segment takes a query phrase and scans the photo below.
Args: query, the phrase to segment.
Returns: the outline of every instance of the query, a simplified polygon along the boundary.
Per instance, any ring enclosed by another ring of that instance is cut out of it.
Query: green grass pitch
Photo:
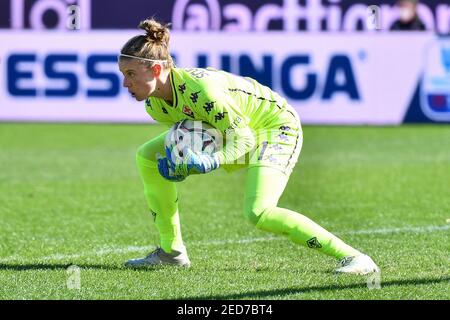
[[[305,126],[304,131],[305,140],[299,162],[280,201],[280,205],[303,213],[354,246],[371,255],[382,269],[380,289],[368,289],[367,277],[332,274],[337,262],[332,259],[278,237],[256,230],[242,215],[244,171],[228,174],[222,170],[203,176],[194,176],[179,185],[179,192],[182,228],[193,266],[189,269],[161,268],[137,271],[122,268],[124,260],[145,255],[157,242],[157,236],[145,204],[142,188],[134,162],[134,153],[138,146],[165,128],[155,125],[7,124],[1,123],[0,132],[0,299],[450,299],[450,126],[359,127],[335,127]],[[80,290],[67,288],[68,266],[73,264],[80,268]]]

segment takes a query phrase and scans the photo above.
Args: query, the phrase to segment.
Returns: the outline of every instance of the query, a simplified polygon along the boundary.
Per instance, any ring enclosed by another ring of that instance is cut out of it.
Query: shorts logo
[[[184,114],[190,117],[194,118],[194,114],[192,110],[186,105],[184,105],[182,111]]]
[[[421,85],[421,89],[420,98],[422,111],[430,120],[443,122],[450,121],[450,40],[438,39],[428,48],[426,54],[426,60],[423,77]]]
[[[307,241],[307,246],[310,248],[322,248],[322,246],[319,241],[318,241],[316,237],[314,237],[308,240]]]

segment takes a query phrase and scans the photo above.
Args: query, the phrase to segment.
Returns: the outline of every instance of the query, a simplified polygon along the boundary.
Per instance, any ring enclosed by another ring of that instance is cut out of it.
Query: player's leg
[[[278,207],[278,201],[285,188],[289,177],[276,168],[261,166],[250,166],[248,170],[246,185],[245,204],[245,215],[259,229],[277,234],[286,235],[291,241],[317,250],[321,252],[339,259],[350,256],[355,256],[361,254],[358,250],[354,249],[313,221],[300,213],[287,209]]]
[[[300,213],[287,209],[278,207],[278,201],[285,188],[291,173],[297,161],[302,145],[303,136],[299,122],[288,122],[288,125],[281,125],[263,134],[258,134],[259,145],[251,158],[248,170],[246,185],[245,206],[245,216],[260,229],[277,234],[287,235],[290,240],[342,260],[342,268],[337,269],[338,272],[364,273],[375,272],[379,270],[370,257],[362,254],[310,219]]]
[[[148,206],[154,217],[154,221],[160,236],[160,245],[163,250],[168,253],[174,250],[180,251],[185,249],[182,239],[178,209],[177,189],[175,183],[169,181],[163,178],[159,173],[157,165],[157,154],[164,156],[164,140],[167,132],[165,132],[142,145],[138,150],[136,156],[136,162],[144,187],[145,196]]]

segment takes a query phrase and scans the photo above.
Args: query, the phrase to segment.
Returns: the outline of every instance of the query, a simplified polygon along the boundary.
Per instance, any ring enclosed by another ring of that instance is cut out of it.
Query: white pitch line
[[[432,226],[416,227],[393,228],[370,229],[366,230],[359,230],[337,233],[338,234],[347,235],[370,234],[378,234],[401,233],[421,233],[439,231],[450,230],[450,224],[448,225],[438,226],[430,225]]]
[[[113,253],[116,254],[134,252],[146,250],[150,250],[154,248],[154,246],[128,246],[130,247],[119,248],[115,247],[107,248],[102,248],[95,251],[76,254],[65,255],[63,254],[56,254],[42,257],[37,260],[56,260],[75,259],[92,255],[99,256],[105,255]]]
[[[117,254],[148,251],[154,249],[154,246],[129,246],[127,247],[112,247],[100,248],[94,251],[75,254],[56,254],[35,258],[39,261],[57,261],[75,259],[92,256],[101,256],[109,254]],[[441,231],[450,230],[450,225],[436,226],[430,225],[432,226],[416,227],[390,228],[371,229],[347,231],[335,233],[337,235],[349,235],[372,234],[408,233],[420,233]],[[246,244],[259,242],[287,240],[285,237],[279,237],[270,236],[266,237],[237,239],[220,240],[204,241],[195,241],[190,243],[190,246],[206,246],[204,245],[218,246],[234,244]],[[9,257],[1,258],[0,263],[4,263],[18,261],[22,261],[24,257],[18,256],[11,256]]]

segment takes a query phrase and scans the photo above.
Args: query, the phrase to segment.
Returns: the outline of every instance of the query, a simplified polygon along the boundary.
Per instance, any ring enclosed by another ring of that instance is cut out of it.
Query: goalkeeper
[[[175,67],[169,51],[170,30],[153,19],[141,22],[139,27],[147,33],[133,37],[123,46],[119,58],[119,67],[124,76],[124,85],[137,101],[145,101],[146,112],[156,121],[170,126],[184,119],[205,121],[220,131],[226,138],[225,146],[212,155],[194,153],[189,150],[182,163],[174,162],[170,151],[164,148],[167,131],[144,144],[137,150],[136,161],[144,186],[145,196],[150,210],[155,218],[155,224],[160,236],[160,246],[144,258],[129,260],[125,265],[131,267],[141,267],[164,264],[189,267],[190,263],[182,238],[179,218],[176,182],[185,179],[188,174],[208,173],[221,167],[228,171],[243,167],[247,168],[244,209],[244,214],[258,229],[286,236],[292,241],[341,260],[337,272],[363,274],[378,272],[378,268],[371,258],[350,246],[302,214],[276,206],[300,154],[303,138],[299,117],[295,111],[281,96],[252,79],[239,77],[226,72],[208,68],[181,69]]]

